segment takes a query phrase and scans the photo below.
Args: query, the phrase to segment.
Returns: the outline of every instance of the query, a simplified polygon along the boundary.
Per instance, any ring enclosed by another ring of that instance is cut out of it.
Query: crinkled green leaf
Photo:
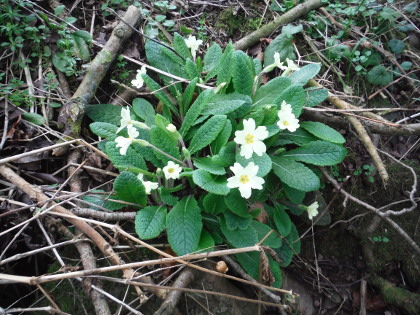
[[[238,229],[234,230],[228,229],[225,219],[220,217],[220,223],[221,229],[228,242],[237,248],[245,247],[250,246],[257,244],[258,240],[257,234],[252,224],[245,230]]]
[[[229,43],[226,47],[224,51],[220,62],[218,67],[219,69],[217,76],[217,85],[220,85],[221,83],[225,83],[228,85],[230,81],[232,76],[233,62],[232,63],[234,49],[232,43]]]
[[[262,154],[262,156],[258,156],[254,152],[251,157],[252,158],[246,159],[238,153],[236,156],[236,161],[242,165],[243,166],[249,165],[247,164],[251,162],[252,162],[259,167],[258,171],[257,176],[262,177],[263,177],[269,173],[272,168],[272,162],[270,157],[265,153]]]
[[[229,94],[218,94],[214,95],[210,101],[206,105],[201,114],[202,115],[210,115],[227,114],[232,112],[236,110],[246,103],[250,103],[251,99],[247,96],[236,93]]]
[[[92,209],[98,210],[102,210],[100,208],[93,206],[96,205],[111,211],[118,210],[125,207],[126,205],[122,203],[115,202],[111,201],[114,199],[119,200],[114,196],[110,196],[110,193],[108,193],[102,190],[93,190],[92,189],[91,194],[87,194],[82,197],[82,200],[89,202],[88,207]]]
[[[235,161],[236,151],[236,143],[232,141],[230,142],[229,142],[221,148],[218,154],[212,157],[213,160],[217,163],[225,167],[233,165]]]
[[[227,117],[224,115],[215,115],[208,120],[198,129],[196,133],[192,139],[188,148],[191,154],[195,154],[194,153],[210,144],[219,134],[223,128],[226,123]]]
[[[204,170],[200,169],[193,171],[193,179],[194,183],[203,189],[211,193],[219,195],[227,195],[230,190],[227,186],[227,181],[226,176],[222,175],[223,176],[214,175]]]
[[[252,222],[252,218],[250,214],[247,215],[247,217],[242,217],[235,214],[229,210],[225,210],[223,213],[225,218],[226,226],[229,230],[237,230],[235,229],[246,230],[250,226]]]
[[[215,241],[211,234],[204,229],[202,229],[202,230],[199,243],[195,252],[199,253],[208,252],[214,250],[215,245]]]
[[[93,133],[94,133],[100,137],[105,138],[111,138],[111,139],[115,138],[117,133],[118,127],[114,125],[109,123],[99,122],[94,122],[89,125]]]
[[[276,261],[270,256],[268,256],[270,270],[274,279],[274,283],[273,283],[270,285],[276,288],[281,288],[282,286],[282,274],[279,263]]]
[[[155,126],[153,126],[150,131],[150,142],[155,146],[169,155],[178,159],[182,159],[181,158],[178,146],[178,141],[169,135],[167,131],[161,129]],[[163,162],[166,163],[173,160],[162,154],[154,150],[154,154]]]
[[[244,253],[236,254],[235,257],[238,261],[242,267],[247,273],[248,274],[254,278],[254,279],[259,280],[260,276],[260,252],[248,252]]]
[[[339,144],[343,144],[345,142],[345,138],[338,132],[332,128],[324,124],[319,122],[306,121],[300,123],[300,127],[306,130],[320,139]]]
[[[213,159],[209,157],[204,157],[206,158],[195,158],[194,160],[194,164],[198,169],[202,169],[212,174],[217,175],[222,175],[226,173],[225,168],[219,164],[215,163]]]
[[[114,180],[114,190],[118,199],[125,201],[143,206],[146,204],[147,198],[144,186],[140,180],[131,172],[124,171]]]
[[[173,41],[174,48],[176,52],[186,60],[186,59],[191,58],[191,52],[189,48],[187,46],[185,42],[185,40],[179,33],[175,32],[174,34]]]
[[[133,105],[133,109],[134,113],[144,121],[148,126],[152,126],[154,124],[155,116],[155,110],[151,103],[146,100],[142,98],[135,98],[132,103]]]
[[[272,248],[279,248],[282,244],[281,240],[274,230],[269,226],[258,221],[253,220],[255,221],[252,221],[252,225],[254,228],[257,234],[258,240],[260,241],[265,238],[264,242],[262,242],[262,245],[271,247]],[[271,232],[270,236],[268,234]]]
[[[291,132],[287,130],[284,130],[279,134],[278,139],[275,144],[276,145],[283,145],[293,143],[293,144],[302,145],[309,143],[316,140],[318,138],[316,138],[308,132],[305,130],[300,128],[295,131],[296,132]]]
[[[145,162],[141,155],[131,146],[128,149],[126,155],[121,155],[119,152],[120,149],[116,147],[116,143],[113,141],[108,141],[105,146],[106,148],[106,152],[114,166],[120,169],[124,169],[128,166],[136,167],[147,171],[147,167]]]
[[[389,71],[383,66],[379,65],[374,67],[367,73],[366,77],[368,81],[372,84],[376,85],[380,85],[384,86],[392,82],[393,80],[393,74]]]
[[[293,44],[294,36],[289,34],[280,34],[268,45],[265,51],[264,56],[264,66],[270,65],[274,63],[274,53],[279,52],[281,61],[285,61],[287,57],[292,60],[296,60],[296,56],[294,52],[294,48]]]
[[[142,209],[137,212],[135,220],[135,229],[138,236],[142,239],[152,239],[160,235],[160,233],[164,230],[165,226],[167,211],[166,207],[162,206],[149,206]]]
[[[239,216],[244,218],[248,218],[249,216],[247,203],[245,199],[240,196],[239,190],[234,189],[229,192],[229,194],[224,197],[224,200],[227,207],[235,214]]]
[[[282,92],[291,85],[291,80],[287,77],[278,77],[269,81],[264,85],[257,89],[255,94],[252,99],[254,107],[266,106],[267,105],[279,105],[278,100]]]
[[[273,169],[274,173],[279,177],[281,181],[285,183],[289,186],[296,189],[304,191],[313,191],[319,189],[320,185],[320,181],[314,172],[304,165],[292,159],[284,157],[276,157],[272,157]]]
[[[305,90],[307,94],[307,97],[305,106],[308,107],[312,107],[317,105],[324,101],[328,98],[328,90],[326,89],[322,89],[315,87],[313,88],[309,88]]]
[[[123,107],[110,104],[98,104],[94,105],[88,105],[85,110],[85,114],[91,119],[95,122],[103,122],[110,123],[117,126],[120,126],[121,115],[121,111]]]
[[[291,24],[288,24],[284,26],[283,25],[281,33],[284,34],[286,34],[293,35],[302,31],[303,29],[303,28],[302,24],[295,25]]]
[[[165,106],[170,110],[176,115],[179,115],[178,110],[171,101],[165,93],[161,86],[159,84],[146,74],[143,74],[142,77],[144,81],[148,88],[152,91],[154,96],[158,98],[163,104]]]
[[[348,151],[341,145],[325,141],[313,141],[296,149],[283,153],[282,157],[320,166],[333,165],[337,164],[343,161]]]
[[[175,53],[164,46],[154,41],[148,40],[145,45],[145,49],[148,62],[153,66],[166,72],[175,75],[179,76],[184,77],[185,73],[184,68],[183,70],[184,61],[180,58]],[[165,77],[169,80],[173,80],[167,77]]]
[[[293,85],[294,84],[299,84],[303,85],[307,84],[308,81],[313,78],[317,75],[321,68],[321,64],[316,63],[312,64],[306,65],[297,71],[293,72],[289,77],[291,80]]]
[[[200,239],[202,228],[202,219],[198,205],[194,197],[190,195],[185,197],[181,200],[171,209],[166,217],[166,224],[168,237],[168,241],[173,251],[178,255],[184,255],[193,252],[197,249]]]
[[[218,65],[222,57],[222,50],[220,46],[218,44],[214,43],[208,50],[204,57],[204,65],[203,70],[208,72],[209,71],[210,71]]]
[[[207,103],[214,94],[215,93],[211,90],[207,90],[202,92],[191,106],[187,112],[184,118],[184,120],[179,132],[180,132],[182,136],[185,136],[187,132],[199,116],[205,107]]]
[[[189,57],[186,61],[185,65],[185,69],[187,76],[187,78],[191,80],[197,77],[200,77],[200,73],[197,67],[196,63],[194,63]]]
[[[299,234],[295,226],[292,221],[291,225],[291,229],[290,232],[285,238],[282,243],[281,247],[275,250],[281,262],[280,266],[283,267],[287,267],[291,262],[294,255],[298,255],[300,253],[301,243],[299,238]]]
[[[226,120],[226,123],[221,131],[214,141],[211,144],[212,153],[214,154],[218,154],[221,148],[226,144],[232,133],[232,124],[230,120]]]
[[[251,58],[242,51],[235,51],[233,54],[233,84],[235,88],[235,91],[241,94],[246,95],[251,95],[255,76],[253,65]]]
[[[284,210],[282,207],[276,207],[274,210],[274,220],[276,227],[278,231],[283,237],[287,236],[290,232],[291,228],[291,220],[289,216]]]
[[[198,77],[197,77],[192,80],[191,81],[186,88],[183,95],[183,106],[182,115],[186,115],[185,114],[190,106],[193,98],[196,85],[198,81]]]
[[[203,205],[206,212],[216,215],[217,214],[224,211],[227,208],[225,204],[224,199],[219,195],[218,195],[210,193],[206,194],[203,200]]]
[[[45,123],[46,122],[45,119],[42,115],[36,113],[24,112],[23,114],[23,118],[27,121],[32,123],[36,125],[41,125]]]

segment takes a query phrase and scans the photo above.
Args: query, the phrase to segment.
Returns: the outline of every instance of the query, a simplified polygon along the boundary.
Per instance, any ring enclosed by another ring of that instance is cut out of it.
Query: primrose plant
[[[105,200],[95,199],[96,203],[110,210],[116,210],[126,206],[114,200],[129,202],[139,210],[134,225],[140,238],[146,240],[165,235],[173,251],[178,255],[211,250],[217,245],[239,248],[260,243],[272,249],[268,258],[274,286],[281,286],[281,267],[287,266],[300,249],[299,235],[290,217],[302,215],[303,220],[315,223],[318,216],[318,202],[304,201],[305,193],[320,189],[320,173],[316,166],[335,165],[343,160],[346,154],[341,134],[322,123],[298,120],[304,106],[316,106],[328,96],[325,89],[304,88],[308,81],[320,71],[319,64],[311,64],[298,68],[291,59],[283,60],[278,52],[272,50],[271,62],[263,66],[259,60],[251,58],[241,51],[235,51],[231,43],[224,49],[214,43],[201,58],[199,49],[201,42],[192,37],[186,39],[175,33],[172,49],[150,40],[145,46],[148,63],[166,73],[152,79],[150,70],[143,66],[131,83],[137,88],[147,86],[152,92],[150,99],[136,98],[130,107],[119,107],[108,104],[92,105],[87,108],[87,114],[92,119],[91,130],[105,140],[99,143],[99,148],[104,151],[120,173],[115,180],[112,196]],[[235,257],[249,274],[258,279],[260,264],[260,252],[239,253]],[[279,71],[278,76],[261,85],[261,77]],[[172,76],[185,78],[187,83],[172,78]]]

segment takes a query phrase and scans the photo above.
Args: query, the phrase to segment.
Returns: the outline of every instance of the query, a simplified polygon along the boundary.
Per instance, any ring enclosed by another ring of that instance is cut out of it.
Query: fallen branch
[[[258,43],[261,38],[268,37],[279,27],[284,24],[289,23],[307,14],[311,11],[319,8],[323,5],[323,1],[319,0],[310,0],[298,5],[269,23],[265,25],[253,32],[247,35],[235,43],[234,44],[234,48],[240,50],[244,50]]]

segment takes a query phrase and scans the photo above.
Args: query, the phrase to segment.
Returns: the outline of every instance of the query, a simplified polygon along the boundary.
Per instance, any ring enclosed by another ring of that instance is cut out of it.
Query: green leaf
[[[306,130],[320,139],[339,144],[341,144],[345,143],[345,138],[338,132],[332,128],[324,124],[319,122],[306,121],[300,123],[300,127]]]
[[[147,58],[150,64],[151,65],[168,73],[182,77],[185,77],[184,65],[184,61],[176,55],[170,50],[159,43],[154,41],[148,40],[145,45],[145,49]],[[174,79],[163,76],[162,77],[171,82]]]
[[[302,31],[303,29],[302,23],[295,26],[296,25],[290,24],[285,25],[287,26],[283,26],[281,33],[284,34],[286,34],[293,35]]]
[[[155,118],[155,110],[150,102],[142,98],[135,98],[132,103],[133,105],[133,109],[134,113],[144,121],[148,126],[152,126],[154,124]]]
[[[241,197],[239,190],[234,189],[230,191],[228,195],[224,197],[224,200],[227,207],[235,214],[239,216],[244,218],[248,218],[249,216],[248,207],[247,203],[245,199]]]
[[[254,164],[259,166],[257,176],[262,177],[263,177],[269,173],[272,168],[272,162],[270,157],[265,153],[262,154],[262,156],[258,156],[254,152],[250,159],[245,159],[245,157],[241,156],[238,151],[236,157],[236,161],[242,165],[245,166],[250,162],[254,162]]]
[[[299,70],[292,73],[289,77],[291,80],[293,85],[294,84],[299,84],[303,85],[307,84],[308,81],[313,78],[317,75],[321,68],[321,65],[318,63],[313,63],[315,64],[310,64],[303,67]]]
[[[287,77],[278,77],[271,80],[264,85],[259,88],[256,92],[252,99],[254,108],[255,107],[270,105],[279,105],[278,99],[283,91],[291,85],[291,80]]]
[[[291,220],[288,214],[280,207],[276,207],[274,211],[274,221],[277,229],[280,234],[284,237],[285,237],[290,233],[291,227]]]
[[[95,122],[103,122],[110,123],[119,127],[121,118],[121,111],[123,107],[110,104],[98,104],[96,105],[88,105],[85,110],[85,114],[91,119]]]
[[[236,151],[236,143],[232,141],[231,141],[221,148],[218,154],[212,157],[213,160],[217,163],[225,167],[233,165],[235,161]]]
[[[282,286],[282,273],[280,267],[280,266],[277,261],[275,261],[272,257],[268,256],[269,266],[270,266],[270,270],[275,280],[271,285],[272,286],[276,288],[281,288]]]
[[[213,159],[209,157],[204,157],[206,158],[198,158],[194,159],[194,164],[198,169],[202,169],[212,174],[217,175],[224,175],[226,172],[224,167],[216,163]]]
[[[404,51],[405,45],[403,41],[401,40],[395,39],[391,39],[388,44],[391,50],[394,54],[400,54]]]
[[[186,196],[175,205],[166,217],[166,222],[168,238],[168,241],[173,251],[178,255],[184,255],[192,252],[197,249],[200,239],[202,228],[202,219],[198,205],[193,196]]]
[[[144,81],[147,86],[160,101],[162,101],[163,105],[167,107],[170,110],[176,115],[178,115],[179,114],[177,109],[165,93],[160,85],[150,77],[146,74],[143,74],[142,77]]]
[[[54,15],[58,16],[59,15],[62,13],[65,8],[65,5],[61,5],[57,6],[54,10]]]
[[[281,34],[275,38],[267,47],[265,51],[264,58],[264,65],[266,66],[270,65],[274,63],[274,53],[279,52],[281,61],[285,61],[287,57],[288,58],[295,61],[296,57],[294,51],[293,41],[295,36],[288,34]]]
[[[199,253],[208,252],[214,250],[215,245],[215,241],[209,232],[207,232],[204,228],[201,233],[199,244],[198,243],[197,250],[194,252]]]
[[[114,202],[111,200],[115,199],[115,196],[110,196],[110,193],[108,193],[102,190],[90,190],[91,194],[83,195],[82,200],[109,210],[111,211],[118,210],[125,207],[127,205],[120,203]],[[92,205],[87,205],[92,209],[98,210],[100,211],[101,209]]]
[[[295,204],[300,204],[302,203],[304,199],[306,194],[304,191],[298,190],[287,185],[283,183],[283,188],[286,195],[291,202]]]
[[[219,196],[221,195],[211,194],[213,193],[209,193],[207,194],[206,194],[203,200],[203,205],[206,212],[210,213],[215,215],[222,212],[227,208],[225,204],[224,199]]]
[[[289,158],[299,161],[321,166],[334,165],[342,162],[345,157],[347,153],[346,149],[341,145],[340,145],[325,141],[314,141],[301,147],[287,152],[281,155],[282,157]]]
[[[418,8],[419,4],[418,1],[414,1],[412,2],[411,2],[405,5],[405,6],[401,9],[405,12],[409,14],[411,14],[415,12],[417,12],[415,11],[419,9]]]
[[[214,94],[215,93],[211,90],[206,90],[202,92],[191,106],[186,114],[182,125],[179,132],[184,137],[190,128],[199,116],[206,105],[210,100],[210,99]]]
[[[90,43],[92,41],[92,37],[90,33],[86,31],[82,30],[78,30],[74,32],[73,35],[77,36],[83,39],[86,43]]]
[[[280,104],[284,101],[292,106],[292,112],[296,117],[297,118],[299,117],[302,111],[302,109],[306,102],[306,94],[304,90],[301,86],[297,85],[292,85],[282,92],[278,100],[279,105]]]
[[[393,81],[393,74],[387,70],[384,66],[379,65],[374,67],[367,73],[366,77],[368,81],[372,84],[385,86]]]
[[[237,248],[252,246],[258,243],[258,239],[257,234],[252,224],[245,230],[238,229],[234,230],[228,229],[226,222],[224,218],[220,218],[220,223],[221,229],[227,240],[232,245]]]
[[[235,91],[241,94],[246,95],[251,95],[253,86],[254,79],[255,75],[251,58],[242,51],[235,51],[233,54],[233,84],[235,88]]]
[[[89,126],[93,133],[94,133],[100,137],[105,138],[115,138],[115,137],[117,133],[118,127],[114,125],[109,123],[99,122],[94,122],[89,125]]]
[[[116,147],[116,143],[113,141],[108,141],[105,146],[107,155],[108,155],[112,163],[115,167],[120,169],[124,169],[128,166],[136,167],[143,170],[147,171],[147,167],[145,162],[141,155],[131,146],[128,149],[126,155],[121,155],[119,152],[119,148]]]
[[[306,105],[304,106],[311,107],[315,106],[317,105],[324,101],[328,98],[328,90],[326,89],[322,89],[315,87],[311,88],[309,88],[305,90],[307,94]]]
[[[34,113],[24,112],[23,115],[22,115],[25,120],[32,123],[36,125],[41,125],[45,123],[46,123],[45,119],[43,116],[36,113]]]
[[[289,234],[284,239],[281,247],[275,250],[281,262],[280,266],[283,267],[287,267],[291,262],[294,255],[296,254],[296,255],[300,253],[301,244],[298,232],[295,225],[291,222],[291,229]]]
[[[279,135],[278,137],[279,137],[275,144],[276,145],[283,145],[293,143],[293,144],[302,145],[309,143],[316,140],[317,139],[305,130],[300,128],[295,131],[296,132],[291,132],[287,130],[283,130]]]
[[[184,116],[191,104],[191,102],[193,98],[196,85],[198,81],[198,77],[197,77],[192,80],[191,81],[186,88],[183,95],[183,106],[182,115]]]
[[[147,198],[144,186],[140,180],[131,172],[124,171],[114,180],[114,189],[119,199],[125,201],[143,206],[146,204]]]
[[[281,181],[285,183],[289,186],[296,189],[303,191],[313,191],[319,189],[320,185],[320,181],[313,171],[304,165],[289,158],[281,157],[272,157],[273,169],[274,173],[279,177]]]
[[[227,186],[226,176],[219,176],[211,174],[204,170],[201,169],[193,171],[193,182],[203,189],[211,193],[219,195],[227,195],[230,190]]]
[[[178,200],[179,199],[175,196],[171,195],[169,190],[162,186],[158,188],[159,194],[162,201],[164,203],[167,205],[171,205],[173,206],[177,204]]]
[[[186,61],[185,68],[187,74],[187,78],[191,80],[194,78],[198,77],[198,78],[200,77],[200,73],[197,67],[196,63],[194,63],[189,57]]]
[[[142,209],[137,212],[135,220],[135,228],[136,232],[141,239],[152,239],[160,235],[160,233],[164,230],[165,226],[167,211],[166,207],[162,206],[149,206]]]
[[[229,230],[237,230],[235,229],[246,230],[250,226],[252,222],[252,218],[250,214],[247,215],[247,217],[243,217],[239,216],[228,210],[225,210],[223,213],[225,218],[226,226]]]
[[[234,48],[231,42],[226,47],[223,54],[220,62],[218,67],[219,69],[217,76],[217,86],[225,82],[227,86],[228,85],[232,76],[233,64],[232,60],[233,56]]]
[[[228,118],[225,125],[219,134],[216,138],[211,144],[211,149],[213,154],[218,154],[221,148],[226,144],[232,133],[232,124],[230,120]]]
[[[267,236],[267,234],[271,232],[271,234],[266,238],[262,244],[264,246],[268,246],[272,248],[279,248],[282,244],[281,240],[279,237],[271,227],[258,221],[253,220],[255,221],[252,221],[252,225],[254,228],[257,234],[258,240],[260,241]]]
[[[215,68],[219,63],[222,57],[222,50],[220,46],[218,44],[214,43],[208,50],[204,57],[204,65],[203,70],[208,72]]]
[[[221,131],[226,123],[227,117],[224,115],[215,115],[207,121],[198,129],[196,133],[192,139],[188,148],[191,154],[195,154],[194,153],[210,144],[214,140],[215,140],[218,135]]]
[[[168,136],[168,132],[161,129],[155,126],[153,126],[150,131],[150,140],[152,144],[169,155],[178,159],[181,159],[180,153],[178,147],[178,141],[169,135]],[[154,153],[158,159],[165,163],[173,160],[166,156],[154,150]]]
[[[252,251],[254,252],[249,252],[237,254],[236,253],[235,257],[246,272],[255,279],[259,281],[260,275],[260,252],[256,252]]]
[[[206,105],[201,114],[202,115],[210,115],[227,114],[232,112],[236,110],[242,106],[246,103],[250,104],[251,100],[249,96],[242,95],[238,93],[233,93],[229,94],[218,94],[214,95],[210,101]]]
[[[176,32],[174,33],[173,42],[174,48],[177,53],[185,59],[191,58],[191,54],[190,50],[185,43],[185,39],[178,33]]]

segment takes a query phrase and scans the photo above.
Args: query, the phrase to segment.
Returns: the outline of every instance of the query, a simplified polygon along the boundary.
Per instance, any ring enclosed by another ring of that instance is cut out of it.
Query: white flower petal
[[[251,118],[247,119],[249,120],[243,120],[244,130],[249,131],[250,131],[254,132],[255,130],[255,120]]]
[[[262,156],[266,151],[266,145],[261,141],[256,141],[253,146],[253,150],[258,156]]]
[[[266,127],[264,126],[260,126],[255,129],[255,138],[258,140],[263,140],[267,138],[268,136],[268,131]]]
[[[241,185],[239,188],[240,193],[242,197],[246,199],[250,198],[251,194],[252,191],[251,186],[247,185]]]
[[[139,136],[139,132],[138,131],[133,125],[129,124],[127,127],[128,135],[130,139],[134,139],[138,137]]]
[[[227,179],[227,187],[230,188],[236,188],[240,186],[241,184],[239,178],[240,177],[234,176]]]
[[[167,165],[163,169],[164,175],[165,173],[165,178],[170,179],[178,179],[182,170],[182,167],[179,165],[171,161],[169,161]]]
[[[239,130],[241,131],[236,131],[235,134],[234,142],[238,144],[243,144],[247,143],[245,141],[246,132],[243,130]]]
[[[242,172],[244,168],[238,163],[236,163],[238,162],[234,163],[234,165],[230,167],[230,168],[235,175],[237,175],[241,173],[241,170]]]
[[[254,151],[253,146],[254,145],[244,144],[241,147],[240,155],[245,157],[247,159],[251,158]]]

